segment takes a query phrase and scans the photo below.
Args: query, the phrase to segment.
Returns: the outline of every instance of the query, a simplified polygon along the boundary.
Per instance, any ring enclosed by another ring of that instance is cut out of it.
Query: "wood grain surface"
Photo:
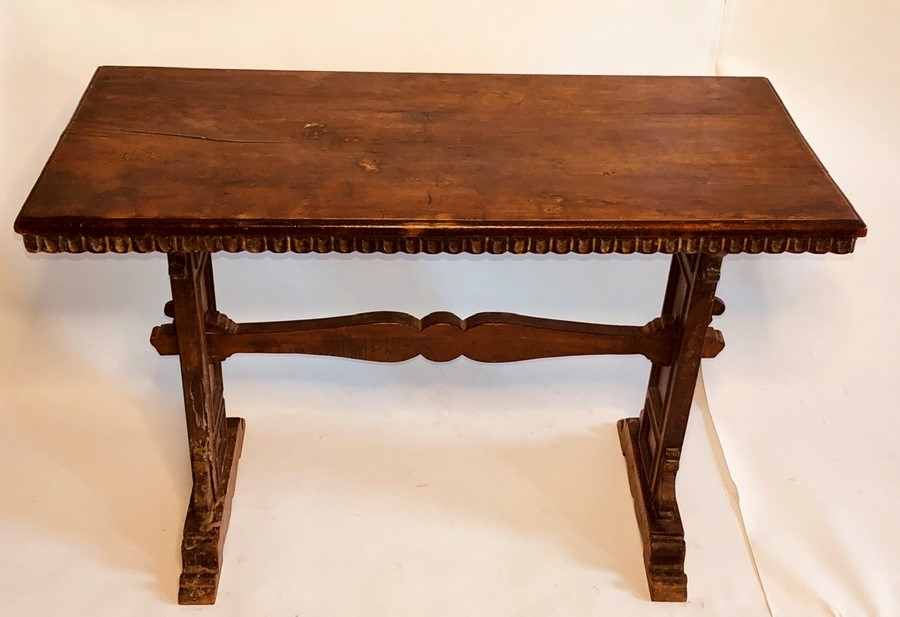
[[[264,250],[275,250],[273,238],[284,239],[284,250],[316,250],[316,237],[328,239],[326,250],[364,251],[359,238],[378,239],[368,250],[405,250],[402,239],[459,238],[464,242],[507,238],[501,252],[543,252],[534,243],[544,239],[548,251],[576,250],[578,240],[590,240],[586,251],[600,251],[600,239],[676,238],[681,244],[668,252],[685,251],[684,238],[742,238],[740,250],[748,250],[748,238],[818,239],[821,251],[847,252],[846,242],[865,234],[865,225],[803,139],[767,79],[760,78],[579,76],[353,73],[100,67],[15,223],[30,250],[142,250],[168,250],[164,237],[199,237],[196,248],[176,239],[170,250],[229,250],[226,237],[257,238]],[[821,246],[821,240],[842,239],[845,250]],[[232,250],[254,250],[253,242],[239,241]],[[795,243],[793,249],[815,250],[815,242]],[[454,251],[447,242],[427,252]],[[568,238],[565,250],[553,244],[555,238]]]

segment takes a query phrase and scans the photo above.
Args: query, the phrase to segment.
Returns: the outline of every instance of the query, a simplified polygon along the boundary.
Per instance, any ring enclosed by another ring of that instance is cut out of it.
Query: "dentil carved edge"
[[[195,252],[306,253],[379,253],[436,254],[440,253],[499,254],[594,253],[607,254],[700,253],[723,254],[748,253],[828,253],[845,254],[853,251],[856,238],[849,236],[829,236],[823,237],[774,235],[762,236],[692,236],[636,237],[568,236],[550,237],[498,235],[447,237],[379,237],[356,235],[211,235],[198,236],[138,234],[130,235],[99,236],[75,234],[26,234],[22,235],[28,252],[61,253]]]

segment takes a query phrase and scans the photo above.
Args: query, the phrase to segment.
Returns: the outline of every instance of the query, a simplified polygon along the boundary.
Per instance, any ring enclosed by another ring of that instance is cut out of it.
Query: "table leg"
[[[714,311],[718,314],[724,307],[714,296],[723,256],[703,254],[685,255],[676,253],[672,260],[662,313],[664,317],[672,317],[677,325],[673,358],[669,364],[653,364],[644,406],[639,417],[619,420],[618,429],[644,549],[644,559],[651,599],[655,601],[685,601],[687,597],[687,578],[684,572],[685,545],[683,528],[676,500],[675,483],[685,431],[700,365],[706,333]]]
[[[225,418],[221,362],[212,360],[207,345],[206,322],[216,311],[211,258],[208,253],[173,253],[168,256],[169,272],[173,300],[171,308],[178,343],[193,482],[190,503],[185,522],[182,548],[183,570],[180,581],[179,604],[211,604],[215,602],[222,561],[223,546],[227,530],[238,462],[243,441],[244,421],[240,418]]]

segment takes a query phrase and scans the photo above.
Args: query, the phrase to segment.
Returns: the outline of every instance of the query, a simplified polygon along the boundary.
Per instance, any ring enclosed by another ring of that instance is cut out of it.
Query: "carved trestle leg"
[[[208,319],[216,314],[211,257],[206,253],[170,253],[168,259],[173,302],[165,308],[174,319],[181,369],[193,483],[190,503],[185,522],[182,548],[183,570],[180,581],[179,604],[211,604],[215,602],[222,561],[223,546],[227,530],[238,462],[243,439],[244,421],[240,418],[225,418],[221,362],[212,360],[208,349],[206,332]]]
[[[672,361],[667,364],[653,363],[645,403],[639,418],[626,418],[617,423],[644,550],[644,559],[651,599],[655,601],[685,601],[687,597],[687,578],[684,572],[685,545],[683,528],[676,500],[675,483],[687,423],[700,366],[707,329],[713,314],[720,314],[725,306],[714,296],[723,256],[704,254],[685,255],[676,253],[672,260],[662,312],[663,318],[672,317],[676,326]]]
[[[173,253],[168,255],[173,301],[166,306],[166,314],[175,321],[154,328],[150,341],[160,354],[180,357],[193,480],[191,500],[185,523],[179,602],[183,604],[214,604],[245,422],[239,418],[226,418],[222,387],[221,362],[234,353],[308,353],[394,363],[420,355],[435,361],[448,361],[463,355],[484,362],[506,362],[565,355],[642,354],[652,361],[650,381],[641,417],[619,420],[618,428],[642,540],[650,593],[652,600],[685,601],[686,590],[684,533],[675,497],[675,479],[701,357],[715,357],[725,345],[720,332],[708,326],[713,314],[720,314],[725,307],[714,295],[723,256],[702,254],[673,256],[661,317],[644,326],[614,326],[552,320],[501,313],[481,313],[464,320],[448,313],[434,313],[420,320],[402,313],[380,312],[333,318],[267,323],[235,323],[216,310],[211,259],[208,253]]]

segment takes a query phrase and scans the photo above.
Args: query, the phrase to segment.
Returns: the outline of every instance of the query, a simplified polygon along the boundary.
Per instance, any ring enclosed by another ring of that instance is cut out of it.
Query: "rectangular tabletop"
[[[867,228],[802,137],[769,82],[762,78],[418,74],[224,70],[121,67],[99,67],[14,225],[30,251],[198,251],[569,252],[848,252]]]

